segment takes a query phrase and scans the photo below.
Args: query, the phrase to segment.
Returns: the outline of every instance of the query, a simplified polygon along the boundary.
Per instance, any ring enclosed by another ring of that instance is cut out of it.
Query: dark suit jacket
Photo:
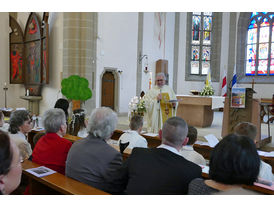
[[[117,189],[115,184],[109,183],[110,178],[117,169],[121,167],[122,163],[122,158],[121,154],[103,140],[89,135],[88,137],[78,141],[73,144],[68,154],[66,165],[66,175],[84,183],[85,183],[102,190],[111,193],[116,193]],[[118,184],[120,189],[119,182]]]
[[[187,194],[188,190],[188,185],[191,180],[198,177],[201,177],[201,167],[170,151],[166,149],[162,148],[153,148],[149,149],[143,148],[134,148],[130,156],[123,165],[117,174],[115,181],[120,181],[123,185],[126,194],[153,194],[157,195],[164,194]]]

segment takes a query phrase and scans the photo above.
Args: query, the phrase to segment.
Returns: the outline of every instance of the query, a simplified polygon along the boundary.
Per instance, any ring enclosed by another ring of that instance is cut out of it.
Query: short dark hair
[[[8,173],[9,172],[12,161],[13,155],[11,147],[10,139],[8,133],[4,132],[5,131],[0,130],[0,175],[4,175]]]
[[[260,163],[260,159],[258,154],[254,143],[249,137],[243,136],[239,136],[235,134],[229,134],[222,139],[214,148],[211,154],[209,168],[209,177],[213,180],[221,183],[228,184],[241,184],[252,185],[256,180],[259,173]]]
[[[192,145],[196,142],[197,138],[197,130],[196,128],[192,126],[188,126],[188,132],[187,136],[189,139],[187,145]]]
[[[10,122],[9,120],[10,125],[8,131],[12,134],[16,134],[20,129],[18,128],[24,124],[24,121],[29,120],[30,118],[29,112],[26,110],[17,110],[13,112],[12,111],[10,118]]]
[[[162,143],[168,143],[169,145],[178,146],[182,146],[182,144],[187,135],[188,131],[188,126],[186,122],[182,118],[178,117],[172,117],[168,119],[167,119],[164,124],[163,126],[162,133]]]
[[[246,136],[250,138],[254,141],[256,137],[257,133],[257,129],[255,125],[249,122],[242,122],[238,123],[234,129],[234,133],[238,135],[241,135]]]
[[[68,117],[68,113],[69,103],[67,99],[61,98],[57,100],[55,104],[54,108],[59,108],[63,110],[65,113],[67,119]]]
[[[140,115],[136,115],[132,116],[132,117],[130,121],[130,125],[129,125],[131,130],[137,130],[141,127],[143,126],[143,117]]]

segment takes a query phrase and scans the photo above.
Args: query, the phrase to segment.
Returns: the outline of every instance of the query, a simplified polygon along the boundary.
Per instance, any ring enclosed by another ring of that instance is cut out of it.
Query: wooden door
[[[109,107],[114,110],[114,95],[115,81],[114,76],[112,72],[105,72],[102,79],[102,104],[100,105],[104,106]]]

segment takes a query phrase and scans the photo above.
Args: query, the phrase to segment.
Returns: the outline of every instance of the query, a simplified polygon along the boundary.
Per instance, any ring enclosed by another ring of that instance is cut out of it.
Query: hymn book
[[[24,171],[30,172],[28,173],[32,174],[37,177],[43,177],[56,173],[56,171],[50,169],[44,166],[40,166],[40,167],[28,169]]]

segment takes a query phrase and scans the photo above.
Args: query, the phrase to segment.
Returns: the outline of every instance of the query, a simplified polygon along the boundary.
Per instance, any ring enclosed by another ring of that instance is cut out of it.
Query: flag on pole
[[[206,86],[212,85],[211,84],[211,71],[209,67],[206,79],[206,84],[205,82]]]
[[[227,96],[227,72],[225,68],[224,68],[222,80],[222,86],[221,95],[223,96]]]
[[[236,66],[235,64],[234,69],[232,80],[232,87],[231,85],[232,88],[237,85],[237,75],[236,70]]]

